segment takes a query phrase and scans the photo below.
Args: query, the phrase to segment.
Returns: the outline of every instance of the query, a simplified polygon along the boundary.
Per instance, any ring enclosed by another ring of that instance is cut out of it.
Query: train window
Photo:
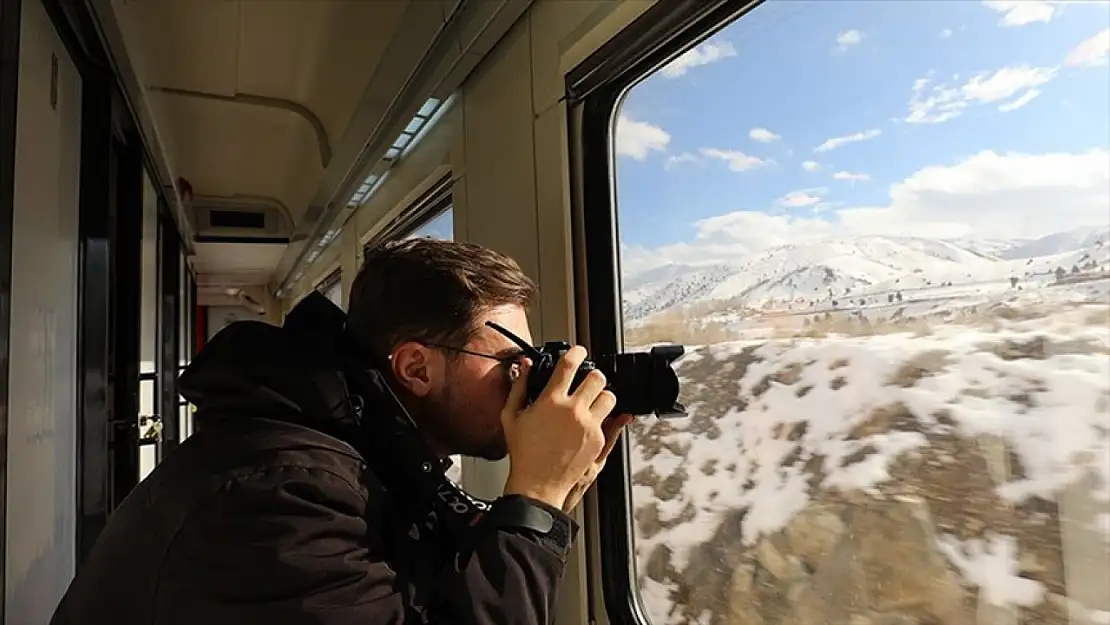
[[[620,102],[613,134],[624,349],[640,349],[666,341],[688,345],[678,365],[687,417],[640,420],[631,426],[627,447],[636,587],[653,625],[1110,623],[1110,140],[1109,5],[1047,2],[766,2],[632,86]]]
[[[341,281],[338,281],[322,292],[324,295],[337,306],[344,307],[342,292],[342,286]]]
[[[193,338],[192,291],[193,277],[188,265],[188,256],[182,251],[179,265],[178,312],[178,374],[182,373],[191,360],[191,349]],[[187,401],[178,393],[178,424],[180,441],[187,438],[193,434],[193,425],[192,412]]]
[[[317,286],[317,290],[337,306],[345,309],[343,297],[341,273],[337,270],[326,278]]]
[[[449,205],[444,211],[426,222],[409,234],[406,238],[422,237],[429,237],[439,239],[450,240],[454,238],[453,223],[453,209]]]
[[[156,191],[149,175],[144,172],[143,179],[141,294],[140,332],[141,336],[138,427],[140,440],[138,480],[144,479],[153,469],[157,462],[157,457],[155,441],[158,430],[152,417],[158,413],[158,399],[156,391],[158,327],[159,272],[158,253],[158,201]]]

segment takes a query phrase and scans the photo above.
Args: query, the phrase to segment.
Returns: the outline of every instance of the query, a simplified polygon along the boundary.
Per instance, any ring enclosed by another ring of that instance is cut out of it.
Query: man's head
[[[499,417],[511,384],[510,371],[521,355],[518,347],[484,323],[493,320],[531,343],[526,310],[536,296],[536,284],[507,256],[472,243],[419,238],[386,243],[368,251],[363,267],[352,285],[348,309],[348,325],[355,338],[377,357],[388,358],[392,383],[430,445],[441,455],[460,454],[500,460],[507,452]]]

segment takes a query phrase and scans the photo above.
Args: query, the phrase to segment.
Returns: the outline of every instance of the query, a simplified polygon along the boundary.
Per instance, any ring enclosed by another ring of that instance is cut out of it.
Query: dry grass
[[[676,343],[690,345],[703,345],[737,340],[742,337],[738,331],[721,322],[700,320],[696,317],[687,316],[680,312],[674,311],[654,316],[649,322],[639,327],[626,329],[624,337],[627,344],[636,346],[663,343]]]
[[[848,314],[824,317],[818,316],[814,322],[810,317],[792,316],[765,317],[753,328],[749,326],[748,333],[753,329],[768,329],[770,339],[813,338],[823,338],[829,336],[864,336],[905,332],[911,332],[918,336],[929,335],[932,331],[928,321],[917,319],[869,322]],[[689,345],[713,344],[739,340],[746,338],[743,330],[732,324],[668,312],[651,318],[646,324],[625,330],[625,343],[631,346],[641,346],[662,343],[677,343]]]
[[[848,336],[868,336],[880,334],[887,334],[911,332],[916,336],[925,336],[932,333],[932,328],[926,320],[916,318],[896,321],[881,320],[865,322],[847,315],[842,315],[826,318],[821,318],[805,327],[793,336],[809,338],[823,338],[831,335]]]
[[[1093,310],[1087,313],[1083,320],[1085,324],[1090,325],[1110,326],[1110,307]]]
[[[760,315],[749,309],[730,308],[729,302],[702,302],[695,305],[654,315],[643,324],[625,331],[625,342],[632,347],[662,343],[677,343],[689,345],[703,345],[755,338],[753,331],[763,330],[762,338],[781,340],[842,336],[855,337],[909,332],[915,336],[929,336],[939,325],[955,325],[998,331],[1015,322],[1032,320],[1060,314],[1076,305],[1038,306],[1016,309],[1004,304],[977,306],[953,310],[947,313],[910,317],[904,316],[901,308],[888,317],[866,319],[854,312],[830,312],[808,315]],[[1075,320],[1086,325],[1110,325],[1110,307],[1100,307],[1083,314]],[[742,323],[715,320],[725,314],[743,319]]]

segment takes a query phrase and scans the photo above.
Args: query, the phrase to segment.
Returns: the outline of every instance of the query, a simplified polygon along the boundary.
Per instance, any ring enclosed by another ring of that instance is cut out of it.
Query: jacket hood
[[[314,292],[304,298],[288,315],[282,328],[251,320],[232,323],[214,336],[179,378],[179,393],[197,408],[194,418],[199,432],[209,424],[261,418],[296,423],[322,432],[347,443],[366,458],[404,456],[413,462],[373,462],[376,476],[401,506],[419,517],[427,512],[428,503],[441,487],[441,473],[429,473],[425,466],[430,462],[437,462],[442,473],[452,464],[450,458],[437,458],[414,429],[415,425],[371,358],[346,331],[346,314],[323,295]],[[376,423],[369,436],[365,430],[368,422]],[[389,428],[388,422],[395,421],[399,425]]]
[[[252,417],[288,417],[300,420],[339,420],[345,412],[348,394],[342,369],[341,344],[346,340],[344,336],[345,314],[321,295],[312,292],[288,314],[284,327],[279,327],[256,321],[240,321],[231,324],[215,335],[180,376],[178,385],[181,396],[197,407],[196,418],[198,428],[216,419]]]

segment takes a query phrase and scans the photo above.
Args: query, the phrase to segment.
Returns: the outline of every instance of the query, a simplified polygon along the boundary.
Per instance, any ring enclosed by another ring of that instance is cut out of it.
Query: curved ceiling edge
[[[150,86],[148,90],[172,95],[269,108],[284,110],[296,114],[310,124],[316,136],[322,165],[325,169],[331,160],[332,154],[331,144],[324,125],[314,112],[306,106],[291,100],[259,95],[237,93],[233,96],[229,96],[200,91],[170,87]]]

